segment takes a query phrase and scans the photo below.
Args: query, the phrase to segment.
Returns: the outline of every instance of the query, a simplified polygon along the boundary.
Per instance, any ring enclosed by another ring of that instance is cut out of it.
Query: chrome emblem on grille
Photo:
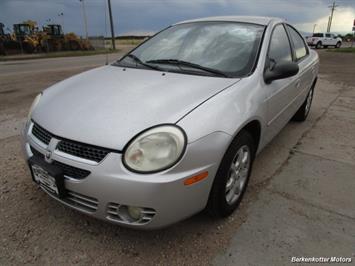
[[[47,150],[45,153],[45,161],[49,163],[53,162],[52,161],[51,159],[52,155],[52,152]]]
[[[57,146],[59,142],[59,140],[55,138],[51,138],[49,143],[46,149],[44,156],[45,161],[48,163],[52,163],[53,161],[53,153],[54,153]]]

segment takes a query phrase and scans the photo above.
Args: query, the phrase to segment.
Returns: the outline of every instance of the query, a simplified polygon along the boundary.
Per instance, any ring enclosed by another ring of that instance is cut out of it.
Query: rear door
[[[296,98],[294,100],[293,105],[291,109],[296,112],[303,102],[314,80],[315,69],[309,55],[309,49],[305,42],[303,37],[299,33],[296,29],[289,25],[286,26],[286,27],[289,34],[294,55],[294,61],[299,65],[298,81],[296,89],[297,90],[296,94]]]
[[[332,45],[332,39],[331,34],[327,33],[326,32],[323,45]]]
[[[336,38],[335,34],[331,34],[331,45],[334,45],[335,46],[337,42],[337,38]]]

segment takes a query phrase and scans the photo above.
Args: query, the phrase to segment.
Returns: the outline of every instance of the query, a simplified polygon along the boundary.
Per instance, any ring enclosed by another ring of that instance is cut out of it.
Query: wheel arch
[[[316,76],[313,81],[311,87],[311,88],[315,88],[318,78],[318,76]]]
[[[261,136],[261,124],[259,120],[253,120],[249,122],[240,130],[244,130],[246,131],[251,135],[255,143],[255,152],[258,150],[260,142]]]
[[[262,129],[262,125],[259,119],[254,118],[254,119],[251,120],[247,122],[240,127],[238,129],[233,136],[232,141],[236,138],[241,131],[247,131],[252,137],[254,141],[255,145],[255,152],[257,152],[260,145],[261,139]]]

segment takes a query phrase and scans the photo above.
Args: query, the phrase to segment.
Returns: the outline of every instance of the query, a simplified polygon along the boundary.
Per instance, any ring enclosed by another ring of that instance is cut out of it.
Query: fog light
[[[144,224],[150,222],[156,214],[156,210],[152,209],[152,208],[122,205],[115,203],[109,203],[108,206],[108,211],[107,209],[108,217],[106,218],[117,220],[125,223]]]
[[[139,220],[141,218],[143,209],[139,207],[129,206],[128,207],[128,213],[130,217],[134,220]]]

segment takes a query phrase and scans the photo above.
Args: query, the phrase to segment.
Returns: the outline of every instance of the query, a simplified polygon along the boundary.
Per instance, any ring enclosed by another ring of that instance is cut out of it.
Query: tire
[[[24,42],[23,45],[23,49],[26,53],[31,54],[34,52],[35,48],[33,45],[27,42]]]
[[[302,122],[305,121],[310,111],[311,106],[313,98],[314,89],[315,85],[313,85],[311,89],[310,89],[304,102],[302,105],[295,114],[292,119],[294,121]]]
[[[316,49],[321,49],[322,47],[322,43],[319,41],[316,45]]]
[[[76,51],[80,50],[80,44],[75,40],[70,40],[69,43],[69,47],[71,48],[68,48],[72,51]]]
[[[0,41],[0,55],[6,55],[4,45],[2,41]]]
[[[222,160],[213,183],[210,193],[206,209],[211,216],[218,217],[226,217],[232,214],[239,205],[243,197],[246,190],[251,172],[252,166],[255,156],[256,148],[255,143],[251,135],[243,129],[234,139],[228,148]],[[239,192],[232,191],[232,189],[235,189]],[[238,168],[238,174],[235,173]],[[243,162],[245,158],[247,158],[244,163]]]
[[[337,42],[336,46],[334,47],[336,48],[340,48],[341,46],[341,42]]]

